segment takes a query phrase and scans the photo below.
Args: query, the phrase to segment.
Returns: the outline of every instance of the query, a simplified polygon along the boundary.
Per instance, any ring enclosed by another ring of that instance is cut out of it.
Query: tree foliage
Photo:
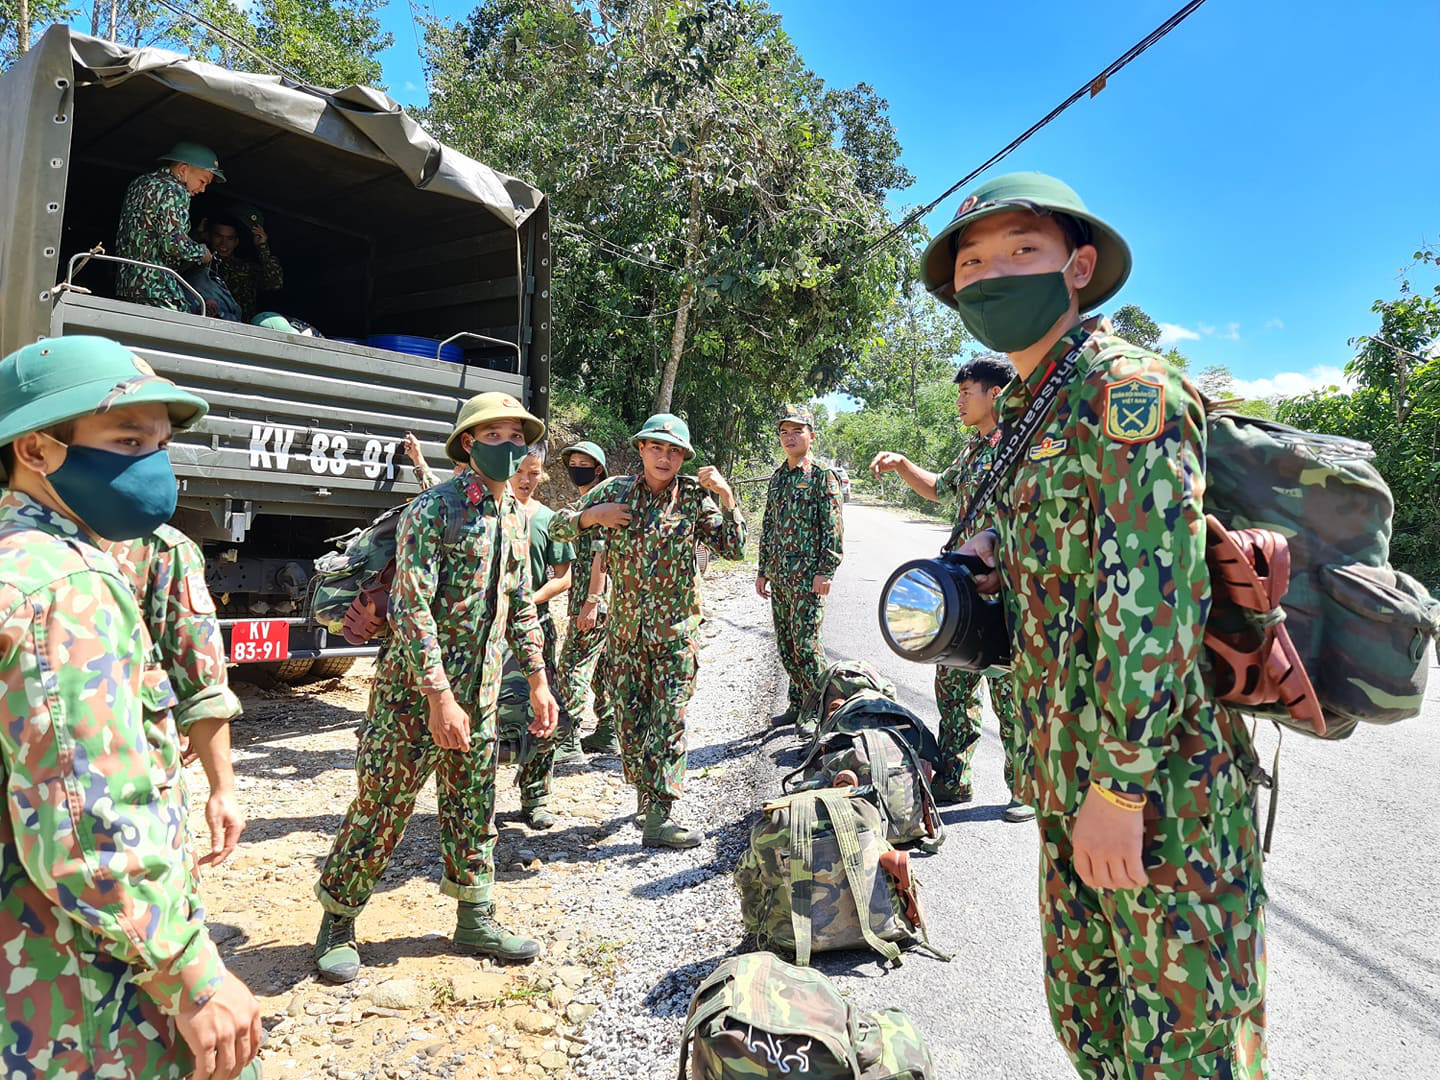
[[[774,404],[789,397],[809,398],[839,386],[860,356],[900,274],[892,253],[855,264],[851,256],[887,225],[884,191],[909,182],[883,102],[865,85],[834,91],[807,69],[776,15],[760,0],[681,0],[665,5],[624,0],[489,0],[459,24],[431,21],[426,34],[431,100],[424,122],[439,138],[507,172],[526,177],[549,194],[555,215],[553,371],[563,386],[613,402],[632,423],[667,407],[687,414],[698,438],[726,447],[759,448],[768,437]]]

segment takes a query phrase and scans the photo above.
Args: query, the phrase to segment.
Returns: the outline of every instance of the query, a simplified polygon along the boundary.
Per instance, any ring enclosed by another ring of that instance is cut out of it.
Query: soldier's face
[[[787,456],[800,457],[809,452],[813,439],[813,433],[808,425],[797,423],[789,420],[779,425],[779,437],[782,449]]]
[[[217,225],[212,227],[210,234],[211,238],[211,248],[216,254],[227,258],[233,255],[238,248],[239,238],[237,231],[234,227],[226,225]]]
[[[1026,210],[1015,210],[984,217],[964,230],[957,248],[954,276],[954,288],[956,292],[977,281],[995,278],[1056,272],[1062,270],[1072,255],[1065,234],[1053,218]],[[1095,249],[1088,244],[1079,249],[1068,273],[1072,289],[1087,281],[1094,268]]]
[[[968,426],[976,427],[994,418],[994,404],[1000,388],[989,388],[978,382],[966,380],[958,386],[957,408],[962,422]]]
[[[491,422],[478,426],[461,438],[461,448],[468,454],[470,447],[475,440],[492,445],[509,442],[525,446],[524,430],[521,421],[506,419]]]
[[[684,452],[680,447],[667,443],[651,440],[641,440],[638,447],[647,476],[653,480],[667,482],[677,474],[684,461]]]
[[[598,466],[598,461],[592,456],[582,451],[576,451],[568,455],[567,460],[567,465],[579,468],[589,468]]]
[[[170,440],[172,427],[167,406],[158,402],[111,409],[103,413],[86,416],[76,420],[71,445],[90,447],[128,456],[139,457],[165,448]]]
[[[543,466],[538,457],[532,455],[526,458],[510,481],[512,492],[522,501],[528,501],[544,478],[544,471]]]
[[[177,175],[192,197],[204,192],[212,181],[214,176],[213,171],[188,165],[180,164]]]

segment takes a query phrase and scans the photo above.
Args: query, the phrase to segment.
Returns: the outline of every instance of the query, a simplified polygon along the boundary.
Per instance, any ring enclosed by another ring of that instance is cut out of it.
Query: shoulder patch
[[[1109,438],[1122,443],[1133,444],[1151,441],[1158,437],[1163,427],[1165,387],[1160,381],[1134,374],[1107,385],[1103,415],[1103,431]]]

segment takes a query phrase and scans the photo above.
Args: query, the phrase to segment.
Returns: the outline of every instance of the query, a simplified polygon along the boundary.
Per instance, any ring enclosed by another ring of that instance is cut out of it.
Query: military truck
[[[550,289],[549,206],[543,193],[438,143],[386,95],[362,86],[332,91],[230,70],[158,49],[131,49],[56,26],[0,80],[0,355],[45,336],[97,333],[129,345],[156,370],[208,398],[212,412],[195,430],[176,436],[170,451],[181,489],[174,524],[202,544],[232,662],[267,662],[282,679],[338,674],[371,648],[351,648],[313,622],[308,607],[316,557],[331,549],[331,541],[419,491],[402,449],[404,433],[413,430],[436,471],[449,473],[442,445],[462,401],[481,391],[506,390],[543,418],[548,412]],[[114,300],[114,236],[126,186],[179,140],[201,141],[215,149],[227,179],[194,201],[193,217],[237,207],[263,221],[286,277],[281,310],[316,326],[324,339]]]

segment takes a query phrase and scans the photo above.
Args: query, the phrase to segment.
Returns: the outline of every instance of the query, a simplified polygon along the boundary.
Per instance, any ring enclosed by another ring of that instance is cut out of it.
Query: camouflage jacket
[[[530,585],[528,524],[508,489],[498,502],[472,472],[446,480],[417,497],[403,512],[397,530],[396,572],[391,594],[392,643],[379,670],[379,678],[402,679],[422,689],[451,689],[462,704],[484,711],[496,707],[507,640],[526,676],[544,669],[543,639]],[[456,545],[447,548],[444,543],[449,502],[440,492],[449,484],[470,509]]]
[[[119,256],[167,267],[178,272],[190,265],[203,261],[207,247],[189,236],[190,197],[184,185],[165,167],[138,177],[128,187],[122,208],[116,238],[116,251]],[[117,295],[120,299],[143,303],[165,302],[161,306],[173,306],[185,311],[194,302],[172,276],[153,269],[122,265],[117,270]]]
[[[178,702],[173,713],[179,731],[186,734],[196,721],[208,719],[230,720],[242,712],[241,704],[228,685],[226,655],[213,600],[205,583],[205,561],[198,545],[173,526],[162,525],[150,536],[131,541],[102,543],[101,547],[114,557],[136,598]]]
[[[254,260],[235,256],[224,258],[217,255],[212,264],[212,271],[223,281],[242,310],[243,318],[248,321],[254,318],[258,311],[257,302],[261,292],[283,288],[284,283],[283,268],[267,245],[256,245],[258,258]]]
[[[177,737],[170,711],[175,698],[162,669],[146,665],[154,653],[136,602],[112,558],[83,539],[74,523],[13,490],[0,497],[0,556],[6,568],[0,587],[0,663],[5,686],[0,704],[0,757],[5,805],[0,824],[0,974],[6,994],[0,1049],[8,1074],[56,1076],[179,1076],[189,1058],[170,1021],[185,1000],[206,1001],[224,978],[224,967],[208,934],[187,843]],[[196,981],[188,992],[182,974]]]
[[[634,514],[628,528],[606,529],[607,561],[611,590],[607,636],[615,641],[689,638],[699,626],[701,614],[695,543],[704,542],[723,558],[741,559],[745,544],[745,524],[738,508],[723,513],[694,477],[678,476],[658,495],[652,494],[640,476],[606,478],[571,508],[556,512],[551,535],[562,542],[574,542],[579,534],[578,521],[585,509],[610,501],[627,504]]]
[[[1202,503],[1205,486],[1206,429],[1199,393],[1166,361],[1113,335],[1105,321],[1091,320],[1059,343],[1028,380],[1013,382],[1000,407],[1002,427],[1017,421],[1053,363],[1084,338],[1077,369],[997,501],[1004,567],[1014,629],[1013,685],[1026,716],[1028,751],[1034,759],[1027,799],[1045,816],[1074,814],[1091,782],[1133,795],[1145,794],[1162,817],[1200,817],[1247,795],[1242,756],[1253,754],[1238,718],[1212,700],[1202,677],[1203,630],[1210,604]]]
[[[937,477],[935,487],[937,495],[942,498],[954,497],[954,521],[958,524],[968,508],[969,502],[978,487],[991,470],[1001,442],[1001,429],[998,425],[989,435],[976,434],[955,461]],[[991,504],[980,508],[968,531],[975,532],[995,526],[993,499]]]
[[[836,472],[808,458],[798,468],[783,462],[770,477],[761,529],[759,561],[760,573],[773,581],[795,587],[809,587],[816,575],[833,576],[843,558],[843,491]]]
[[[602,528],[592,528],[580,531],[578,538],[574,543],[574,561],[572,569],[572,586],[568,593],[568,616],[573,619],[578,615],[589,593],[591,574],[594,556],[598,553],[602,555],[602,561],[607,548],[606,530]],[[604,596],[597,606],[597,613],[608,614],[608,601],[609,585],[608,576]]]

